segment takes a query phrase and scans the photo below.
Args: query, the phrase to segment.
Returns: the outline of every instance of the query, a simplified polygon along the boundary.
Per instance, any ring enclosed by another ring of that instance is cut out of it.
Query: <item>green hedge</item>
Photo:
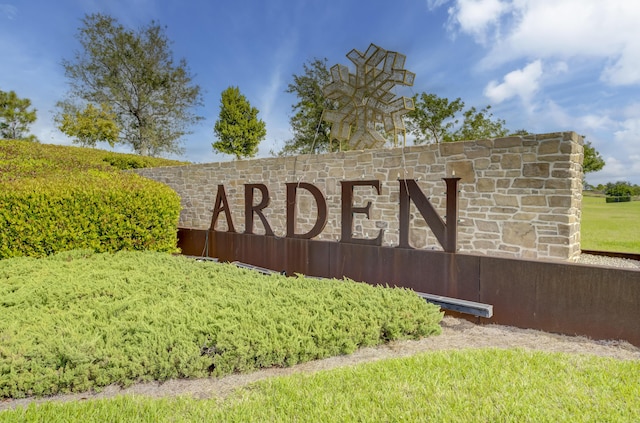
[[[409,290],[385,288],[347,281],[267,276],[231,265],[197,261],[164,253],[123,251],[113,254],[94,254],[89,251],[72,251],[38,259],[22,257],[0,260],[0,398],[85,391],[114,383],[128,385],[136,381],[215,376],[274,366],[287,366],[319,358],[354,352],[359,347],[376,345],[390,340],[421,337],[439,333],[442,314],[437,306],[428,303]]]
[[[56,252],[75,249],[90,249],[98,252],[115,251],[122,249],[139,250],[176,251],[177,227],[180,209],[179,196],[166,185],[143,178],[135,174],[122,172],[120,168],[179,163],[162,159],[144,158],[93,149],[11,141],[2,141],[0,145],[0,259],[19,256],[42,257]]]
[[[175,251],[177,240],[177,225],[180,207],[179,196],[168,187],[132,174],[93,172],[72,174],[68,179],[30,179],[11,184],[11,188],[0,191],[0,259],[19,256],[29,256],[42,257],[56,252],[81,248],[101,252],[125,249],[138,250]]]
[[[626,202],[630,202],[631,200],[631,196],[610,196],[606,197],[606,203],[611,203]]]

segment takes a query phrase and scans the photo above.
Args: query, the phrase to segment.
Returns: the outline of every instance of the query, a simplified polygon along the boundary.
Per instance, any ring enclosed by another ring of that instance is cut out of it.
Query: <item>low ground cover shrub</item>
[[[0,398],[84,391],[115,383],[126,385],[139,381],[222,375],[273,366],[289,366],[300,362],[352,352],[360,347],[375,345],[394,339],[416,338],[439,333],[442,315],[438,307],[427,303],[411,291],[370,286],[362,283],[262,275],[230,265],[196,261],[163,253],[122,251],[115,254],[95,254],[87,249],[57,254],[43,259],[21,257],[0,261]]]

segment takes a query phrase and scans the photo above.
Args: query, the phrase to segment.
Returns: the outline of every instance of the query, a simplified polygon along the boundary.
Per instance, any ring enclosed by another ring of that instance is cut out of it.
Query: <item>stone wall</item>
[[[285,236],[286,182],[308,182],[319,188],[326,198],[328,209],[328,222],[318,239],[339,241],[340,237],[341,180],[379,180],[381,184],[380,195],[370,186],[354,187],[353,207],[362,207],[371,202],[369,219],[363,213],[355,213],[353,229],[353,237],[373,239],[383,230],[382,245],[393,246],[398,245],[398,215],[399,179],[414,179],[439,213],[444,216],[446,203],[444,177],[460,176],[458,251],[506,257],[558,259],[564,260],[576,258],[580,252],[580,221],[582,190],[582,138],[572,131],[539,135],[384,149],[272,158],[137,170],[138,174],[169,184],[181,197],[183,206],[179,227],[205,229],[210,226],[218,185],[224,185],[235,229],[241,233],[244,229],[244,184],[265,184],[269,189],[270,202],[263,212],[276,236]],[[416,208],[411,204],[410,246],[421,249],[442,249]],[[308,232],[316,221],[315,199],[303,189],[298,189],[296,233]],[[223,232],[229,228],[222,212],[215,228]],[[254,221],[254,234],[265,233],[259,218]],[[254,205],[260,201],[260,192],[255,190]]]

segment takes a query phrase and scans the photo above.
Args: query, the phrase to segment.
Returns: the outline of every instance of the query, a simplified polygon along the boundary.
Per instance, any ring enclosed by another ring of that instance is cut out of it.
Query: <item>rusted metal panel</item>
[[[207,246],[207,231],[187,229],[180,229],[178,232],[178,240],[177,245],[182,254],[193,256],[209,256],[206,246]]]
[[[475,318],[480,323],[489,322],[571,335],[582,335],[597,339],[623,339],[640,347],[640,271],[554,262],[522,260],[407,248],[380,247],[373,245],[357,244],[223,232],[180,229],[178,238],[183,254],[199,256],[206,250],[210,257],[216,257],[221,261],[239,261],[292,275],[298,273],[321,277],[349,278],[373,284],[407,287],[419,292],[479,302],[494,305],[492,319]]]
[[[483,257],[481,261],[481,301],[495,305],[492,322],[571,335],[582,335],[597,339],[623,339],[640,346],[640,271],[580,265],[571,263],[556,263]]]

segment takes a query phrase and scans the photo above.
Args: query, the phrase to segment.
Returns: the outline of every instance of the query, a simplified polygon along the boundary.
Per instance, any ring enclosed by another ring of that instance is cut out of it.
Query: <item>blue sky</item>
[[[428,92],[452,99],[461,97],[468,106],[483,107],[490,103],[495,116],[505,119],[510,129],[524,129],[536,133],[572,130],[586,136],[608,162],[603,170],[586,178],[593,184],[619,180],[640,184],[640,2],[628,0],[359,0],[244,0],[226,1],[200,0],[0,0],[0,88],[31,99],[39,114],[31,130],[44,143],[71,144],[70,140],[56,129],[52,119],[55,102],[63,98],[68,87],[60,61],[72,58],[79,45],[75,37],[84,14],[107,13],[129,28],[139,28],[154,20],[167,27],[175,59],[185,58],[204,94],[204,106],[196,112],[206,118],[184,139],[185,159],[196,163],[230,160],[231,156],[215,154],[210,144],[215,141],[212,128],[219,112],[220,93],[229,86],[238,86],[267,124],[267,136],[260,146],[260,157],[280,150],[285,140],[290,138],[289,118],[295,97],[284,92],[293,75],[302,73],[302,64],[314,58],[327,58],[330,65],[339,63],[353,67],[345,56],[351,49],[366,50],[370,43],[407,55],[405,68],[417,74],[414,87],[398,89],[399,96]]]

